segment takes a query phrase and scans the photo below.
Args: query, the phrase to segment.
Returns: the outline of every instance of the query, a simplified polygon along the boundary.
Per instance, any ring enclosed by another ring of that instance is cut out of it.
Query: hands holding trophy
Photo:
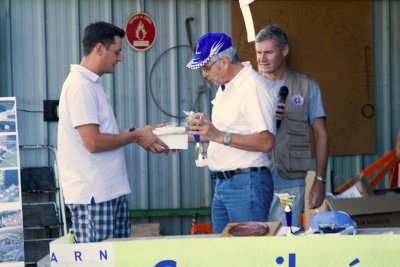
[[[207,166],[207,160],[204,154],[204,152],[202,144],[200,141],[200,135],[194,135],[195,143],[196,141],[195,147],[197,154],[197,158],[195,161],[197,167],[202,167]],[[189,127],[193,126],[195,125],[190,122],[192,120],[190,119],[195,119],[195,112],[191,111],[190,112],[186,111],[182,111],[187,115],[186,121]]]

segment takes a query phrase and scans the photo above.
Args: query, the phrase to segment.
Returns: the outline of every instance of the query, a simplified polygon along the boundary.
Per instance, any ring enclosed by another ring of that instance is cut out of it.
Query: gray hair
[[[287,45],[288,45],[288,39],[286,34],[282,28],[275,24],[271,25],[269,25],[261,29],[256,36],[255,41],[257,43],[267,40],[275,39],[277,42],[279,48],[282,49]]]
[[[235,63],[239,62],[239,60],[237,50],[234,46],[232,46],[227,49],[219,53],[211,58],[210,60],[218,60],[224,57],[224,58],[228,58],[231,63]]]

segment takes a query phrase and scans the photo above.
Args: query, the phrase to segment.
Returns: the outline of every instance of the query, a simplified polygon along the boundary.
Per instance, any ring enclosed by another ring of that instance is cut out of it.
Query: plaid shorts
[[[129,217],[128,203],[125,195],[112,200],[100,203],[96,203],[92,200],[91,204],[69,204],[68,207],[71,212],[72,229],[74,232],[75,242],[79,243],[98,242],[111,238],[122,238],[131,236],[131,227]]]

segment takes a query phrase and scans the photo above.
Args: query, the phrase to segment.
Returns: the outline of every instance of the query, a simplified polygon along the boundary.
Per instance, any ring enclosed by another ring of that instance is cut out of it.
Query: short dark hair
[[[102,21],[92,23],[86,26],[84,30],[84,33],[82,41],[83,53],[85,55],[89,55],[97,43],[101,43],[108,49],[110,45],[114,43],[115,36],[118,36],[122,38],[125,36],[125,31],[122,29],[110,23]]]
[[[275,39],[277,42],[279,48],[282,49],[287,45],[288,45],[288,39],[286,34],[282,28],[275,24],[271,25],[269,25],[261,29],[255,38],[255,42],[258,43],[266,40]]]

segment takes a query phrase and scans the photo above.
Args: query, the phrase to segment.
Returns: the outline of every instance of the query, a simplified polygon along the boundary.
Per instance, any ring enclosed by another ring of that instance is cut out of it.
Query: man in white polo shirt
[[[59,111],[58,146],[59,176],[66,203],[71,211],[72,228],[74,232],[76,243],[97,242],[110,238],[130,237],[130,226],[128,205],[125,195],[130,193],[123,146],[132,143],[136,143],[145,149],[154,153],[164,153],[168,151],[168,146],[152,133],[155,126],[150,125],[139,129],[119,130],[112,108],[103,87],[101,76],[106,73],[112,73],[116,64],[122,60],[122,39],[125,33],[122,29],[106,22],[97,22],[88,25],[85,29],[82,42],[83,48],[83,57],[79,65],[72,65],[68,76],[63,85],[60,100]]]
[[[189,121],[193,125],[191,133],[200,135],[203,141],[210,140],[207,152],[208,166],[216,177],[215,192],[212,203],[212,220],[214,233],[221,233],[228,223],[233,222],[267,221],[269,208],[273,195],[273,183],[271,174],[268,168],[269,164],[269,153],[272,148],[274,140],[276,98],[272,91],[267,89],[267,85],[264,79],[255,72],[249,62],[242,63],[238,60],[237,51],[233,45],[230,37],[223,33],[207,33],[198,40],[194,57],[186,66],[191,69],[202,69],[203,76],[219,87],[213,102],[212,123],[204,113],[197,113],[196,118]]]

